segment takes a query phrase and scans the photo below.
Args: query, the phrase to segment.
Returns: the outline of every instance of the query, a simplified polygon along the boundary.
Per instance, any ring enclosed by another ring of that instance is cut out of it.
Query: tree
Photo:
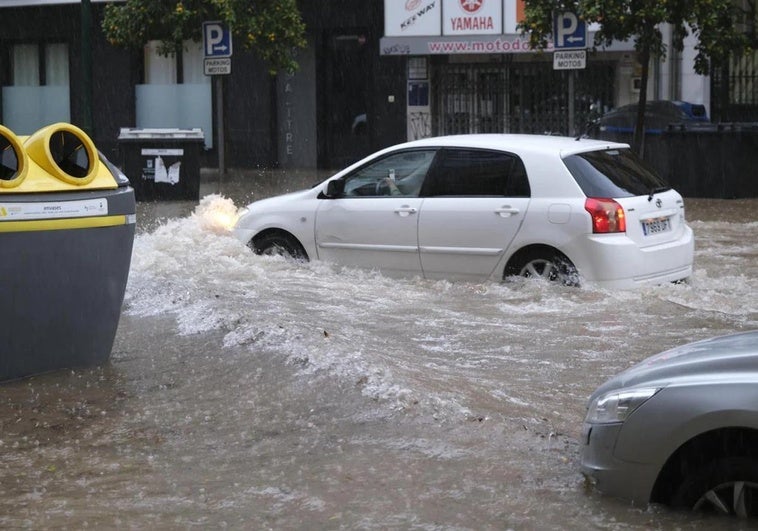
[[[127,0],[123,3],[111,3],[106,5],[102,27],[109,42],[114,45],[140,49],[150,40],[160,40],[159,54],[172,55],[180,51],[185,40],[201,41],[202,22],[220,20],[232,30],[235,45],[242,43],[243,47],[251,50],[267,63],[272,74],[279,70],[294,71],[298,66],[294,58],[297,49],[306,47],[305,27],[295,0]]]
[[[588,23],[597,23],[599,27],[595,34],[594,47],[609,45],[613,41],[634,40],[635,50],[642,68],[637,114],[632,143],[635,151],[641,155],[644,148],[644,115],[647,98],[647,86],[651,58],[665,58],[667,50],[661,30],[662,24],[669,24],[672,31],[672,46],[680,52],[683,48],[683,41],[690,33],[698,39],[694,64],[695,71],[702,75],[708,74],[712,65],[717,65],[727,61],[732,54],[738,55],[749,50],[749,39],[741,27],[746,15],[733,0],[526,0],[525,18],[519,28],[529,36],[530,45],[534,48],[544,50],[548,44],[548,38],[552,33],[553,12],[573,12]]]

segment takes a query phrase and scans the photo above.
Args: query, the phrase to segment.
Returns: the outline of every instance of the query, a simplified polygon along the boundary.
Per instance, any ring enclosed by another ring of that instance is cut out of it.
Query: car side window
[[[444,149],[440,155],[440,160],[435,166],[422,192],[422,196],[492,196],[529,197],[530,189],[526,172],[522,161],[516,156],[505,152],[469,149]]]
[[[437,151],[433,149],[427,150],[411,150],[393,153],[372,162],[356,170],[346,177],[343,197],[387,197],[394,196],[417,197],[421,189],[424,179]]]

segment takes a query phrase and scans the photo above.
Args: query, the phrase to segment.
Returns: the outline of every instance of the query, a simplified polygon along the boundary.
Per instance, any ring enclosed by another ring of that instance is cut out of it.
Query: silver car
[[[684,345],[651,357],[608,380],[591,395],[583,429],[581,471],[600,491],[644,505],[650,502],[713,512],[753,517],[758,514],[758,331],[715,338]]]

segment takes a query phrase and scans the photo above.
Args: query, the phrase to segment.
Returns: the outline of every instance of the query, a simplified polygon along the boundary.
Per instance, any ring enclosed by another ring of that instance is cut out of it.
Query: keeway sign
[[[586,68],[586,50],[557,51],[554,52],[554,62],[553,64],[554,70],[559,70],[582,69]]]
[[[391,5],[385,5],[385,35],[399,36],[441,35],[441,0],[408,0],[404,3],[399,3],[395,0],[391,0]]]
[[[384,0],[384,37],[403,37],[438,36],[518,34],[517,24],[524,19],[525,0]]]

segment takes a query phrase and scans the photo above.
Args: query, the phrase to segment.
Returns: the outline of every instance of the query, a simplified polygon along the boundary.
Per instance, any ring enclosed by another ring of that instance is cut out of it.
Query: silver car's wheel
[[[704,465],[687,475],[677,489],[672,500],[672,505],[704,512],[732,515],[744,518],[758,516],[758,460],[750,457],[731,457],[718,459]]]
[[[755,501],[758,501],[758,483],[742,481],[733,481],[720,484],[704,493],[697,501],[694,506],[694,510],[699,511],[714,512],[722,514],[735,515],[739,517],[746,518],[750,516],[754,516],[755,510]]]

